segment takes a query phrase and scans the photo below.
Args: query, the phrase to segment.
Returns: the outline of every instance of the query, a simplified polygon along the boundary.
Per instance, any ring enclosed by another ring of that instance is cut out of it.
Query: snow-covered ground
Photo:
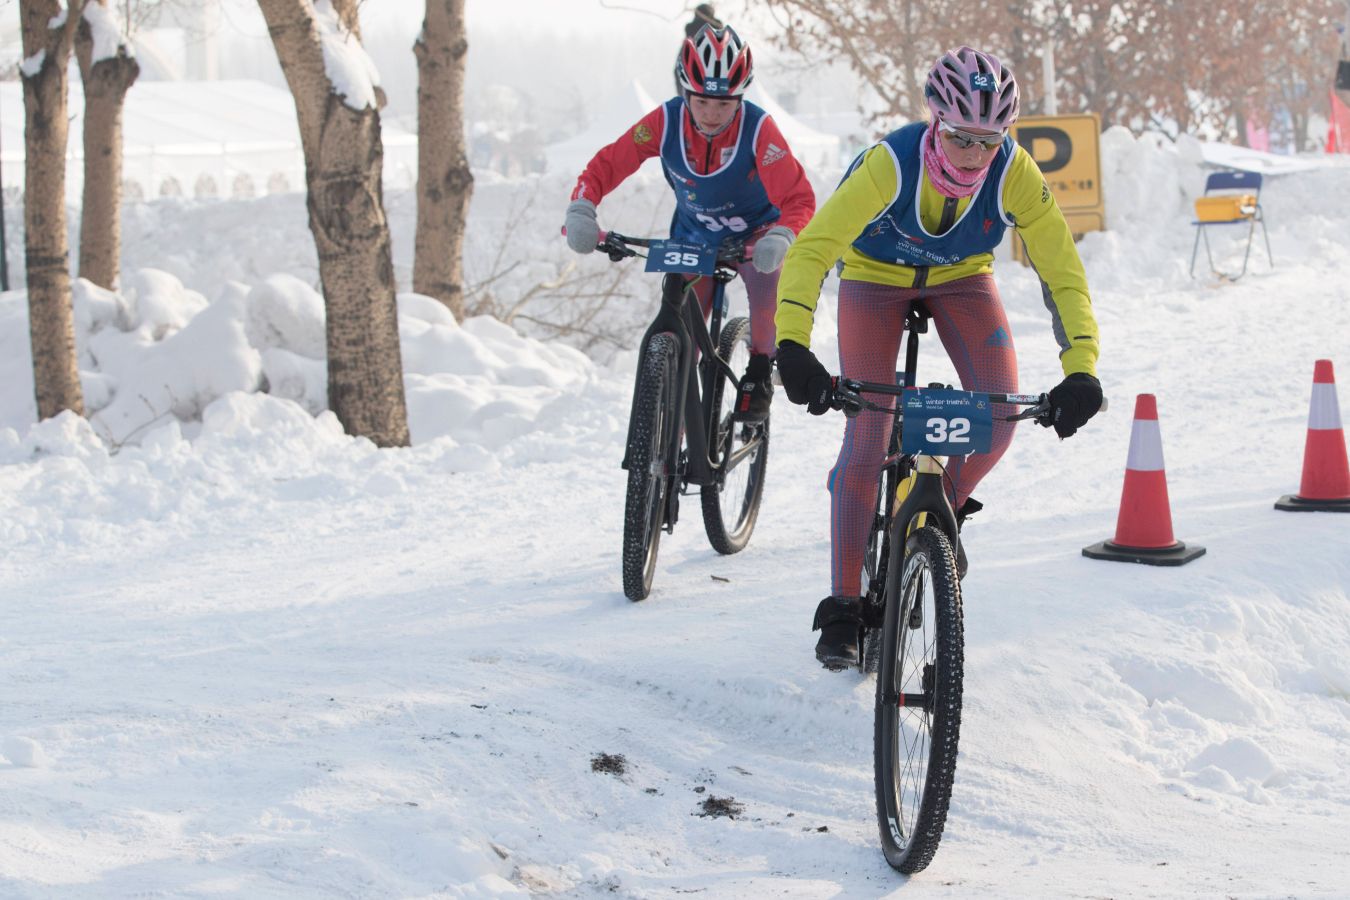
[[[666,897],[1085,896],[1350,897],[1350,516],[1280,514],[1273,500],[1298,488],[1314,359],[1330,358],[1350,380],[1350,167],[1339,164],[1269,179],[1263,198],[1276,266],[1258,249],[1243,280],[1188,279],[1190,201],[1204,183],[1198,146],[1163,146],[1113,130],[1103,140],[1109,230],[1081,242],[1104,340],[1100,372],[1113,406],[1069,442],[1028,426],[979,493],[987,509],[965,529],[973,568],[965,583],[968,670],[958,778],[944,840],[931,868],[906,882],[887,867],[878,849],[872,795],[872,680],[817,667],[809,618],[828,585],[826,477],[843,425],[776,402],[768,488],[755,538],[741,555],[720,558],[708,546],[693,506],[663,543],[653,597],[633,605],[620,592],[622,445],[634,359],[631,349],[530,337],[487,317],[457,325],[428,299],[403,293],[399,309],[414,447],[387,451],[346,436],[323,406],[322,307],[300,198],[129,207],[123,291],[77,290],[77,319],[89,421],[67,416],[34,426],[24,294],[0,294],[0,896],[481,897],[524,895]],[[508,303],[548,276],[621,276],[626,298],[605,317],[635,339],[652,307],[652,275],[568,255],[556,233],[569,185],[561,179],[479,184],[469,267]],[[1176,536],[1209,552],[1179,570],[1087,561],[1079,548],[1113,534],[1136,393],[1157,394]],[[999,272],[1028,390],[1048,389],[1060,378],[1053,340],[1033,275],[1005,258]],[[600,209],[605,226],[655,233],[669,210],[658,175]],[[400,278],[408,276],[412,198],[390,197]],[[824,358],[833,355],[831,280],[814,339]],[[923,380],[952,377],[929,345]],[[1229,263],[1237,233],[1215,235]]]

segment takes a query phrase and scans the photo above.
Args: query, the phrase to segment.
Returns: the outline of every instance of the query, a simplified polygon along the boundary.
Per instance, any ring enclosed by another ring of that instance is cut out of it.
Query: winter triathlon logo
[[[634,142],[639,145],[650,142],[652,138],[652,133],[648,126],[640,123],[634,127],[632,134]]]

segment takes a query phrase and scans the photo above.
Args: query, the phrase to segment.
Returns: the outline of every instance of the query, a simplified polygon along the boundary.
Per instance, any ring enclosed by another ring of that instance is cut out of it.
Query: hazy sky
[[[571,27],[624,28],[633,25],[650,27],[664,21],[676,30],[687,19],[696,3],[679,0],[507,0],[500,2],[470,0],[467,4],[467,16],[471,25],[509,27],[513,25],[535,29],[546,27]],[[414,0],[397,0],[417,8],[420,4]]]

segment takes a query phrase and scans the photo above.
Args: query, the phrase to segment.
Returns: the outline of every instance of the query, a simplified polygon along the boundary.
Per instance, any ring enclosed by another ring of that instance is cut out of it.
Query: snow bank
[[[139,270],[124,293],[108,292],[80,279],[75,286],[75,310],[86,410],[92,427],[114,447],[138,442],[148,431],[172,419],[188,437],[195,437],[210,404],[233,393],[261,391],[314,417],[327,409],[323,298],[309,285],[289,275],[275,275],[248,293],[231,292],[211,303],[164,271]],[[398,297],[400,338],[412,438],[418,445],[443,438],[474,445],[490,456],[505,451],[514,439],[534,430],[541,415],[558,427],[556,401],[565,396],[576,399],[601,373],[579,350],[526,338],[491,318],[479,317],[458,325],[440,302],[417,294],[403,294]],[[34,416],[23,295],[11,291],[0,302],[9,383],[28,383],[28,392],[6,392],[7,420],[17,426]]]

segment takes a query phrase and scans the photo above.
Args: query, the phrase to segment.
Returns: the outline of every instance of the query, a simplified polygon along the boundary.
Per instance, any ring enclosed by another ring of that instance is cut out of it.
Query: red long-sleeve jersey
[[[760,126],[754,152],[755,170],[771,203],[780,210],[779,224],[799,233],[816,210],[814,192],[800,162],[796,159],[776,123],[766,114]],[[603,198],[637,170],[646,160],[660,155],[666,118],[662,107],[656,107],[616,140],[599,151],[578,178],[572,199],[586,199],[598,205]],[[741,108],[731,123],[711,139],[695,128],[687,106],[681,106],[681,120],[688,164],[698,174],[707,174],[719,168],[735,151],[735,143],[741,132],[739,118],[745,114]]]

